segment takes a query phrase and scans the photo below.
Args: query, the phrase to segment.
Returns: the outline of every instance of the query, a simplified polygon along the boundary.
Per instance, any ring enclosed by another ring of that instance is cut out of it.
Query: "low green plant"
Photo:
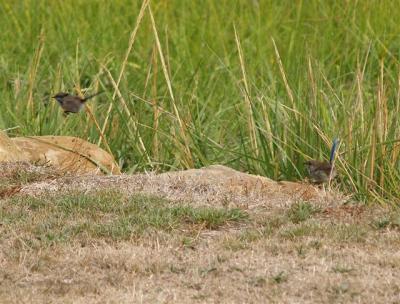
[[[247,220],[248,215],[239,209],[227,209],[207,207],[195,207],[185,204],[172,204],[167,200],[156,197],[137,195],[127,197],[117,192],[104,191],[97,193],[88,194],[78,193],[41,197],[20,197],[10,198],[5,201],[0,212],[0,221],[8,227],[10,231],[15,230],[23,231],[34,239],[45,244],[49,244],[88,237],[96,239],[102,238],[114,240],[138,238],[145,233],[159,230],[173,233],[178,229],[186,227],[197,226],[203,229],[217,229],[229,223],[233,223]]]
[[[293,223],[297,223],[305,221],[310,218],[316,213],[319,212],[319,208],[315,207],[315,206],[308,202],[301,202],[303,201],[295,203],[291,206],[287,213],[287,215],[289,218]]]

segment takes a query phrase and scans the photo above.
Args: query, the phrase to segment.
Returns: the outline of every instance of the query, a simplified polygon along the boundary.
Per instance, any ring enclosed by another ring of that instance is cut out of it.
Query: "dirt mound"
[[[204,168],[158,174],[153,173],[130,175],[106,176],[65,176],[32,183],[22,187],[20,193],[36,196],[47,193],[65,193],[73,191],[93,192],[103,189],[117,190],[127,194],[144,193],[166,198],[175,201],[188,201],[204,205],[239,206],[246,206],[251,209],[260,206],[281,207],[289,205],[296,201],[309,201],[331,203],[339,201],[339,196],[331,191],[328,192],[306,183],[284,182],[276,182],[264,177],[243,173],[221,165],[214,165]]]

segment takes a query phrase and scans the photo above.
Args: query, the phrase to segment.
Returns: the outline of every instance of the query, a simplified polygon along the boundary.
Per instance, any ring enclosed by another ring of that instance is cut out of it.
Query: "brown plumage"
[[[328,182],[332,179],[337,175],[336,169],[334,168],[334,164],[335,154],[338,147],[339,141],[338,139],[334,139],[330,153],[330,157],[329,161],[324,161],[310,160],[304,163],[307,169],[312,182],[317,183],[323,183]]]
[[[322,161],[311,160],[306,162],[305,163],[305,164],[312,182],[317,183],[322,183],[329,182],[329,180],[334,178],[337,174],[335,169],[332,164],[326,161],[320,162]]]
[[[86,101],[104,92],[99,92],[97,93],[84,98],[82,98],[78,96],[71,95],[67,93],[61,92],[60,92],[51,98],[55,98],[62,108],[64,112],[65,116],[71,113],[77,113],[83,108]]]

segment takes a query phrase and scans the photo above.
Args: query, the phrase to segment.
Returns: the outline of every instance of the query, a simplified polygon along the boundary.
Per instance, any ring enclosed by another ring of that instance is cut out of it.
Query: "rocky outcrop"
[[[120,171],[111,155],[98,147],[81,139],[65,136],[42,136],[9,138],[3,134],[0,138],[0,158],[5,166],[0,171],[12,173],[5,175],[6,179],[26,169],[30,182],[23,185],[18,185],[18,193],[34,196],[44,194],[75,191],[92,192],[114,190],[120,191],[128,195],[143,194],[167,198],[173,201],[189,201],[200,204],[243,206],[247,208],[283,206],[299,201],[340,201],[334,192],[326,191],[304,182],[276,182],[266,177],[254,175],[242,172],[220,165],[214,165],[204,168],[170,172],[158,174],[152,173],[129,175],[118,175]],[[51,166],[51,172],[47,169],[35,170],[25,165],[18,165],[15,169],[11,164],[5,165],[4,161],[13,161],[17,164],[20,160],[27,161],[31,164]],[[111,173],[119,176],[96,176]],[[3,195],[8,195],[8,187]],[[66,177],[64,173],[70,173]]]
[[[4,132],[0,131],[0,162],[9,161],[19,161],[24,160],[24,156],[22,152],[19,148]]]
[[[0,161],[27,161],[34,164],[45,165],[50,165],[60,172],[79,174],[120,174],[120,170],[118,166],[111,155],[99,147],[84,140],[78,138],[67,136],[44,136],[18,137],[10,139],[6,134],[0,132]]]

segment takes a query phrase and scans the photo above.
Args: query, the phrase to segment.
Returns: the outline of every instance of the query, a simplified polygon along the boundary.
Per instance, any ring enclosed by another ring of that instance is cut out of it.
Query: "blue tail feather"
[[[335,156],[335,153],[337,149],[339,141],[339,139],[335,138],[333,141],[333,143],[330,154],[330,163],[332,164],[333,161]]]

